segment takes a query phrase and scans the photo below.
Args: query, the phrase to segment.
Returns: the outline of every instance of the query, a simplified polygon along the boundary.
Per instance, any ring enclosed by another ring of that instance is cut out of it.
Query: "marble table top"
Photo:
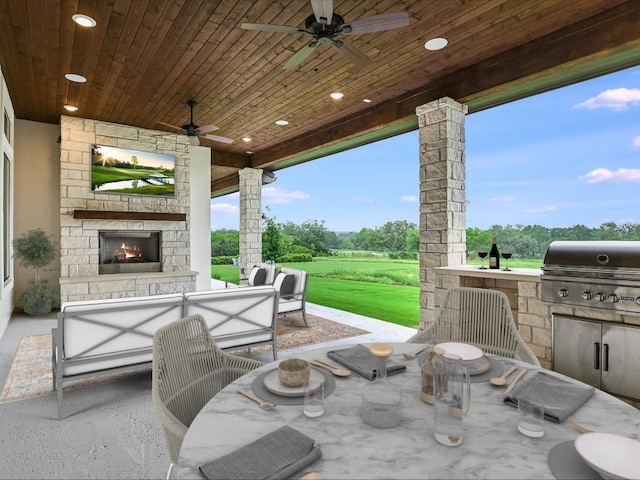
[[[406,360],[401,354],[417,350],[417,344],[394,344],[394,360],[407,363],[406,372],[388,378],[403,392],[402,422],[397,428],[378,429],[363,423],[359,415],[360,391],[367,381],[356,377],[336,378],[336,390],[325,399],[325,415],[315,418],[304,417],[302,405],[280,405],[272,411],[265,411],[235,391],[240,387],[250,389],[253,379],[263,371],[273,368],[278,362],[268,364],[244,376],[225,388],[206,405],[193,422],[184,439],[177,467],[177,478],[203,478],[197,467],[230,452],[284,425],[288,425],[313,438],[322,449],[322,458],[306,471],[318,471],[323,479],[426,478],[515,479],[554,478],[547,464],[548,453],[556,445],[576,438],[580,434],[567,422],[560,424],[544,421],[545,433],[541,438],[525,437],[517,431],[517,409],[503,403],[503,387],[494,387],[487,382],[471,384],[471,406],[464,418],[464,441],[457,447],[442,446],[433,438],[433,407],[420,399],[420,369],[416,360]],[[573,416],[577,421],[594,430],[632,436],[640,434],[640,411],[607,393],[598,390]],[[300,353],[301,358],[322,358],[330,361],[326,355],[327,348]],[[508,359],[499,358],[505,366],[522,363]],[[528,366],[530,375],[539,367]]]

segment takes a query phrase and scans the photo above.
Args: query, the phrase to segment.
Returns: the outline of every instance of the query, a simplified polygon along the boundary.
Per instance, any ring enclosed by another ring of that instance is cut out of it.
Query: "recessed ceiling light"
[[[277,125],[284,126],[289,124],[290,123],[286,120],[276,120],[275,123]]]
[[[68,105],[64,105],[64,107],[67,111],[74,112],[78,110],[78,107],[74,105],[72,105],[66,104]]]
[[[364,98],[366,99],[363,99],[363,102],[367,103],[371,103],[372,101],[372,100],[368,98]]]
[[[85,27],[93,27],[97,25],[97,23],[93,18],[83,14],[74,14],[72,17],[73,21],[77,23],[79,25]]]
[[[242,140],[247,143],[252,141],[252,138],[247,136],[245,137],[243,137]]]
[[[65,74],[65,78],[70,81],[79,83],[83,83],[87,81],[87,79],[81,75],[72,73],[67,73],[69,74]]]
[[[439,50],[447,46],[448,42],[448,40],[444,38],[435,38],[428,40],[425,44],[425,48],[428,50]]]
[[[246,151],[246,154],[251,155],[255,152],[252,151]]]
[[[330,94],[330,97],[335,100],[338,100],[343,98],[344,97],[344,93],[340,92],[334,92]]]

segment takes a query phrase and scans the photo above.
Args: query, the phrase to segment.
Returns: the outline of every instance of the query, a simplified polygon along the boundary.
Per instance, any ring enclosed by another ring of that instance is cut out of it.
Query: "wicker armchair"
[[[177,461],[181,444],[190,424],[205,404],[224,387],[248,372],[263,365],[261,362],[228,354],[222,351],[214,342],[208,331],[207,324],[201,315],[196,314],[181,319],[158,329],[153,339],[152,402],[163,427],[172,463],[168,475],[168,479]]]
[[[455,341],[471,343],[483,349],[486,353],[498,355],[523,361],[540,367],[538,359],[519,334],[513,318],[509,301],[506,295],[500,291],[481,288],[467,288],[461,287],[448,290],[432,324],[407,340],[408,343],[433,343],[445,341]]]

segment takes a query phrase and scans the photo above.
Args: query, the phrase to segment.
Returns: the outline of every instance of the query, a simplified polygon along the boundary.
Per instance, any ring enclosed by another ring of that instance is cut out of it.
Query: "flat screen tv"
[[[174,196],[174,181],[175,159],[174,155],[147,152],[93,144],[91,148],[91,189],[97,193],[115,193],[133,195]]]

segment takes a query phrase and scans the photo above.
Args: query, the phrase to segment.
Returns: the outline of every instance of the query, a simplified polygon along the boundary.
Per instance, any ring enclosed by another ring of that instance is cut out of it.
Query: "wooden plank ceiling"
[[[359,68],[351,64],[331,45],[321,45],[297,68],[286,70],[281,66],[312,39],[309,34],[241,30],[240,23],[264,23],[302,28],[312,9],[309,0],[0,0],[0,63],[18,119],[59,124],[65,103],[79,106],[75,116],[173,132],[157,122],[179,125],[189,123],[188,99],[198,101],[193,119],[198,125],[215,124],[220,128],[211,133],[233,139],[230,145],[201,138],[201,144],[212,148],[212,197],[238,189],[238,169],[247,166],[275,170],[365,142],[415,128],[415,107],[445,95],[481,108],[640,63],[640,2],[636,0],[398,0],[334,0],[333,8],[347,23],[376,14],[405,11],[409,14],[409,26],[381,32],[340,37],[370,56],[374,64]],[[98,21],[94,28],[78,27],[70,18],[77,13],[87,14]],[[424,49],[425,40],[436,37],[446,37],[449,46],[437,52]],[[63,76],[71,72],[87,77],[87,83],[71,83]],[[340,101],[331,100],[329,93],[340,90],[346,96]],[[286,127],[274,125],[279,118],[290,121]]]

